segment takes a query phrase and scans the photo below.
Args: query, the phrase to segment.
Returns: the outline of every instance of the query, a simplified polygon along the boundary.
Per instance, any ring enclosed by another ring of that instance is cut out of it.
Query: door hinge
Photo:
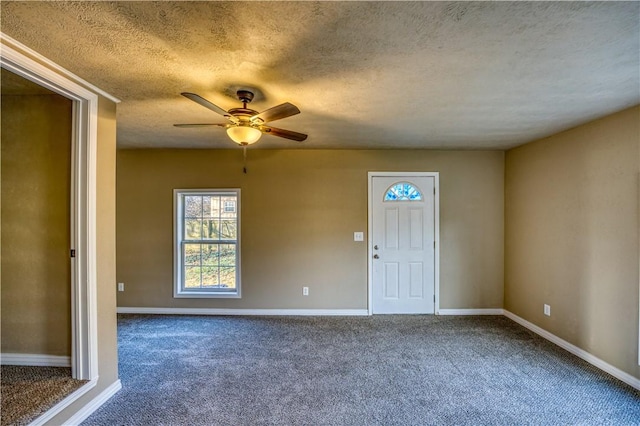
[[[70,252],[70,256],[71,258],[75,258],[76,256],[76,251],[75,249],[71,249]]]
[[[436,248],[436,244],[435,239],[433,243],[434,249]]]
[[[434,196],[436,193],[436,189],[434,186],[433,191]]]

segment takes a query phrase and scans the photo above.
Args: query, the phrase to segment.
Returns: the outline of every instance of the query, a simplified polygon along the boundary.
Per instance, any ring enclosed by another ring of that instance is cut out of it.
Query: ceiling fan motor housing
[[[228,113],[233,116],[237,117],[241,121],[249,121],[249,118],[253,116],[258,114],[258,112],[254,110],[246,108],[233,108],[229,110],[228,109]]]
[[[238,90],[236,93],[239,100],[244,103],[249,103],[253,100],[254,96],[253,92],[246,90]]]

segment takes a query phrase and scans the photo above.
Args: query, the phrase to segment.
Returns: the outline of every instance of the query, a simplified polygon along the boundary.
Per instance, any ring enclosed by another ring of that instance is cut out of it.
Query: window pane
[[[236,218],[236,197],[221,197],[221,207],[222,205],[221,217],[226,218]]]
[[[185,239],[190,240],[201,240],[202,220],[198,219],[186,219],[185,222],[184,233],[185,231]]]
[[[208,266],[217,266],[218,262],[219,252],[217,244],[202,244],[202,264]]]
[[[222,244],[218,247],[220,247],[220,266],[235,266],[236,262],[236,246],[228,244]]]
[[[223,211],[226,213],[235,213],[236,211],[236,204],[234,200],[225,200],[223,204]]]
[[[192,266],[185,266],[185,288],[200,288],[200,278],[201,268]]]
[[[406,182],[395,184],[388,189],[384,197],[384,201],[422,201],[422,195],[418,189],[413,185]]]
[[[214,218],[218,218],[220,215],[220,197],[218,196],[211,196],[210,198],[209,196],[210,202],[210,204],[209,217]]]
[[[202,196],[185,196],[185,217],[191,218],[195,218],[202,217]]]
[[[232,289],[235,289],[236,285],[236,267],[220,267],[220,281],[221,287]]]
[[[202,199],[202,217],[207,218],[211,217],[211,197],[209,196],[203,196]]]
[[[202,238],[207,239],[220,240],[219,229],[219,221],[216,219],[207,219],[203,221],[203,233]]]
[[[218,268],[211,266],[206,266],[202,268],[202,286],[207,287],[218,286]]]
[[[201,256],[200,252],[201,248],[200,244],[184,244],[184,265],[200,265]]]
[[[219,240],[237,240],[237,224],[235,219],[231,220],[223,219],[221,222],[220,236]]]

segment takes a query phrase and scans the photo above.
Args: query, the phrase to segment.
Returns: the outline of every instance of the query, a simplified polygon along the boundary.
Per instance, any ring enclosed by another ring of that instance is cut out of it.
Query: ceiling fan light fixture
[[[238,126],[234,126],[227,128],[227,133],[230,138],[231,139],[238,144],[243,146],[252,144],[256,142],[261,138],[262,132],[258,129],[253,127],[240,125]]]
[[[239,145],[245,147],[258,141],[263,133],[300,142],[307,140],[307,135],[292,131],[264,125],[266,123],[299,114],[300,110],[294,105],[288,102],[273,107],[259,113],[252,109],[248,109],[247,105],[253,98],[253,93],[248,90],[237,90],[237,97],[243,104],[243,108],[233,108],[227,111],[194,93],[182,92],[181,95],[194,102],[226,118],[231,123],[173,124],[177,127],[197,127],[210,126],[226,128],[229,138]]]

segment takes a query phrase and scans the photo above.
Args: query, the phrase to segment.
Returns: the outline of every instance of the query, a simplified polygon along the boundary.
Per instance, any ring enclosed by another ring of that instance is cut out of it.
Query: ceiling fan
[[[246,90],[237,90],[237,98],[243,103],[243,108],[233,108],[226,111],[197,94],[186,92],[181,93],[181,95],[225,117],[229,123],[176,124],[173,124],[177,127],[206,127],[213,126],[226,128],[228,136],[239,145],[245,147],[258,141],[264,133],[300,142],[306,140],[308,135],[292,131],[269,126],[266,123],[299,114],[300,110],[294,105],[287,102],[268,109],[260,113],[246,107],[254,98],[253,92]]]

